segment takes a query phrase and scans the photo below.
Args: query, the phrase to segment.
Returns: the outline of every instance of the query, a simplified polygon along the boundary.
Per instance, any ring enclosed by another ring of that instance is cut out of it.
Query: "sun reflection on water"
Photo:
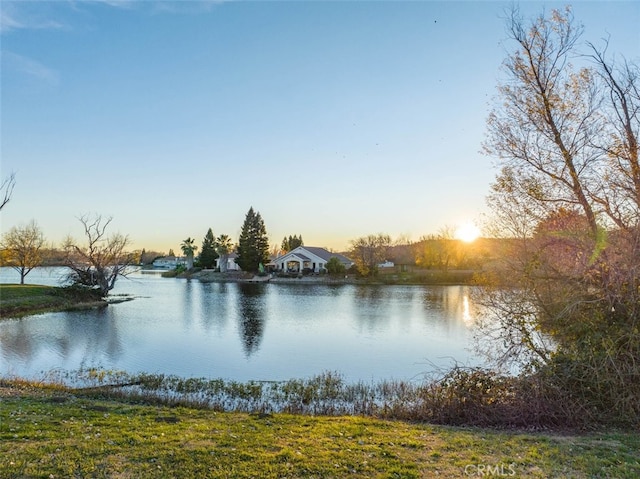
[[[469,297],[466,293],[463,297],[462,302],[462,317],[465,323],[468,323],[472,321],[472,317],[470,311]]]

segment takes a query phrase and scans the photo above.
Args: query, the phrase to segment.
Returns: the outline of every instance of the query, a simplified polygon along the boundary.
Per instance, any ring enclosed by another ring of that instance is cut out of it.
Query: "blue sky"
[[[15,195],[1,213],[2,231],[35,218],[49,240],[58,243],[69,233],[80,238],[79,215],[94,212],[113,217],[113,229],[129,235],[133,247],[169,251],[190,235],[200,242],[209,227],[236,239],[249,206],[261,212],[273,245],[286,235],[301,234],[306,244],[344,250],[355,237],[382,232],[415,240],[444,226],[480,220],[489,186],[496,173],[494,159],[479,154],[505,51],[510,49],[501,17],[509,2],[364,2],[219,2],[85,1],[17,2],[2,0],[1,144],[2,177],[16,171]],[[637,59],[640,54],[640,2],[578,2],[572,2],[575,18],[585,25],[585,40],[597,41],[610,33],[610,51]],[[532,15],[565,5],[561,2],[522,2],[521,11]]]

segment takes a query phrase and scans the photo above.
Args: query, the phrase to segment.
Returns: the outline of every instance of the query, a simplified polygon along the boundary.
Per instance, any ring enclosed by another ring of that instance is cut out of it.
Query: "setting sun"
[[[466,222],[458,227],[455,233],[455,237],[465,242],[472,242],[479,237],[480,233],[480,229],[476,225],[471,222]]]

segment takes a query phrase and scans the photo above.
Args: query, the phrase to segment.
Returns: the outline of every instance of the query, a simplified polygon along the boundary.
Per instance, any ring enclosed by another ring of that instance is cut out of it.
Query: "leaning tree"
[[[104,298],[112,290],[118,277],[125,276],[131,271],[130,266],[135,264],[135,254],[126,250],[129,243],[128,237],[119,233],[108,235],[107,230],[112,221],[112,217],[104,218],[100,215],[85,215],[79,218],[84,230],[85,243],[81,243],[70,237],[65,240],[63,247],[65,254],[65,266],[70,268],[69,279],[75,284],[97,290]]]
[[[630,384],[640,385],[640,338],[637,333],[640,322],[640,166],[638,162],[638,137],[640,130],[640,68],[631,61],[615,62],[607,56],[606,41],[603,48],[579,43],[584,29],[575,21],[569,8],[525,21],[514,7],[506,20],[508,33],[515,46],[504,62],[505,79],[498,87],[498,101],[488,120],[485,152],[499,160],[501,167],[488,199],[493,215],[492,234],[506,238],[503,259],[494,276],[493,287],[483,288],[481,301],[486,308],[484,330],[501,341],[483,344],[504,345],[497,359],[523,361],[535,369],[554,371],[553,377],[565,376],[564,387],[599,410],[613,410],[640,417],[640,388],[628,389]]]

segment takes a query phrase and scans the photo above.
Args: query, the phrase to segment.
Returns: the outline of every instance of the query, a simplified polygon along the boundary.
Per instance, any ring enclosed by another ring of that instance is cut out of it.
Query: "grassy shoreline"
[[[0,284],[0,319],[22,317],[28,315],[57,311],[106,307],[108,303],[100,297],[93,291],[70,287],[61,287],[37,285]]]
[[[166,477],[183,478],[200,477],[223,478],[330,477],[413,478],[438,476],[448,478],[493,476],[538,478],[559,477],[602,477],[631,478],[640,476],[640,438],[637,434],[616,432],[565,435],[440,426],[353,416],[320,416],[223,412],[183,407],[173,407],[102,398],[97,393],[0,379],[0,477]]]

